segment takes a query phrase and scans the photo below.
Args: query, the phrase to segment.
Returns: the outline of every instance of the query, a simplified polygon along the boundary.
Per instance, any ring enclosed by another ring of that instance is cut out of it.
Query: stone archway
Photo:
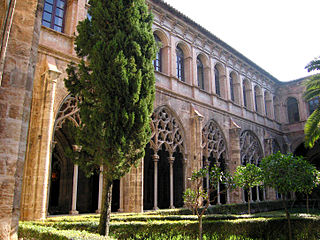
[[[184,133],[181,126],[182,126],[171,110],[166,107],[160,107],[153,112],[151,124],[152,133],[151,140],[146,149],[146,154],[144,160],[144,209],[146,210],[151,209],[183,207],[183,205],[184,177],[185,148],[184,139]]]
[[[210,120],[205,126],[202,130],[202,145],[203,165],[211,167],[213,164],[217,164],[224,172],[227,168],[226,162],[227,158],[227,151],[225,138],[220,127],[214,120]],[[211,194],[210,199],[213,203],[220,204],[224,204],[229,202],[229,192],[223,192],[224,186],[220,182],[217,187],[217,191]],[[208,176],[204,182],[204,187],[209,188],[207,187],[210,185]]]
[[[241,133],[240,138],[240,147],[241,165],[245,165],[249,163],[259,166],[261,160],[263,156],[263,151],[260,142],[258,138],[253,132],[249,130],[246,130]],[[251,194],[252,194],[251,198],[253,201],[257,201],[264,200],[265,198],[265,192],[262,188],[258,187],[256,187],[252,189]],[[246,202],[248,201],[248,195],[247,191],[243,191],[243,201]]]
[[[98,168],[92,176],[88,177],[85,174],[77,165],[73,164],[72,159],[75,151],[79,151],[79,147],[75,145],[74,132],[74,127],[79,127],[81,123],[80,114],[78,106],[78,100],[71,96],[67,96],[62,103],[56,117],[54,128],[53,141],[54,145],[52,150],[51,167],[49,191],[48,210],[48,214],[64,214],[69,213],[73,214],[82,213],[91,213],[100,210],[99,197],[99,190],[101,193],[101,187],[99,187],[99,182],[102,182],[101,176],[102,176]],[[117,211],[119,208],[119,189],[120,187],[119,180],[115,180],[114,183],[113,192],[112,211]]]

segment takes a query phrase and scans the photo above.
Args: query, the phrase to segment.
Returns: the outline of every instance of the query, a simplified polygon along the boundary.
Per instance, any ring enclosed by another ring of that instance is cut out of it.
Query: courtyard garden
[[[235,204],[215,206],[209,207],[203,221],[203,239],[287,239],[287,220],[284,211],[280,210],[282,205],[280,200],[279,201],[252,203],[252,215],[247,215],[247,204]],[[198,221],[196,216],[192,214],[190,210],[184,209],[170,210],[151,211],[141,214],[136,214],[114,213],[111,217],[110,232],[109,239],[198,239]],[[98,234],[99,214],[69,216],[60,216],[50,217],[43,221],[20,222],[19,229],[19,238],[26,240],[31,239],[71,239],[75,240],[86,239],[94,240],[107,239]],[[293,239],[320,239],[320,212],[317,207],[310,209],[310,214],[305,214],[306,210],[296,205],[290,209],[291,215],[291,221],[293,232]],[[287,204],[293,206],[293,201]]]

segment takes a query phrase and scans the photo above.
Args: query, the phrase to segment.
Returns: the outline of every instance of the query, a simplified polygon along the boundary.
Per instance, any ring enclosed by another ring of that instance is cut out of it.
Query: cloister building
[[[304,90],[303,79],[286,82],[282,82],[189,18],[161,0],[147,0],[154,17],[153,31],[160,48],[154,63],[156,82],[156,98],[151,122],[152,138],[146,148],[146,155],[137,168],[133,168],[126,176],[114,182],[112,211],[139,212],[153,209],[178,208],[183,206],[182,193],[191,184],[188,180],[193,170],[216,163],[225,171],[234,172],[237,166],[252,163],[257,165],[264,156],[277,151],[303,154],[315,164],[319,151],[318,146],[309,151],[303,147],[304,135],[303,130],[306,119],[319,103],[317,99],[308,103],[304,101],[302,94]],[[0,0],[1,33],[0,80],[0,239],[15,239],[19,219],[26,220],[44,219],[51,214],[69,214],[99,212],[101,203],[102,175],[98,172],[89,178],[70,159],[70,155],[79,149],[70,130],[70,124],[78,126],[81,120],[76,100],[70,96],[64,85],[67,65],[72,61],[79,61],[75,53],[74,44],[77,23],[87,17],[88,4],[86,0]],[[244,202],[248,200],[247,194],[240,189],[217,196],[215,204]],[[254,201],[275,200],[277,196],[275,190],[255,188],[252,195]]]

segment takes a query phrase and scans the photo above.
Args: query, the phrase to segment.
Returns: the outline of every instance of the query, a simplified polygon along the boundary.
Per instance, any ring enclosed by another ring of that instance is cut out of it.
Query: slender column
[[[170,168],[170,209],[176,208],[174,206],[174,194],[173,177],[173,165],[175,158],[173,157],[168,157],[169,164]]]
[[[260,199],[259,193],[260,191],[258,185],[256,188],[257,196],[257,200],[259,203]]]
[[[98,210],[97,208],[96,213],[101,213],[102,202],[102,198],[103,184],[103,166],[100,166],[99,179],[99,187],[98,202]]]
[[[243,203],[246,203],[245,196],[245,191],[246,190],[242,189],[242,199]]]
[[[208,197],[209,203],[209,205],[211,205],[210,200],[210,191],[209,193],[210,186],[209,171],[206,175],[206,185]],[[207,158],[205,161],[205,165],[208,169],[210,167],[210,163]]]
[[[70,212],[69,213],[73,215],[75,215],[79,213],[76,209],[77,197],[78,178],[78,165],[76,164],[74,164],[73,182],[73,186],[72,199],[72,208]]]
[[[158,205],[158,168],[159,156],[156,154],[153,155],[154,167],[154,206],[153,210],[159,210]]]
[[[218,182],[217,185],[217,204],[220,205],[221,204],[220,193],[220,182]]]
[[[250,188],[250,197],[251,201],[249,202],[253,202],[252,195],[252,188]]]
[[[263,188],[263,200],[266,201],[266,190],[267,189]]]
[[[230,204],[230,191],[231,190],[227,189],[227,194],[226,192],[227,196],[227,204]]]

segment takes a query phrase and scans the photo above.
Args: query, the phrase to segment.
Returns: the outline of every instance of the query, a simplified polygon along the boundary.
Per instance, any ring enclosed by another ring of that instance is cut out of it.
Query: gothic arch
[[[144,209],[150,209],[182,207],[183,205],[183,199],[182,197],[185,186],[185,172],[186,168],[185,164],[186,154],[185,137],[182,125],[177,116],[166,106],[161,106],[155,110],[152,116],[151,127],[152,133],[150,142],[146,148],[146,154],[144,160]]]
[[[227,156],[227,149],[225,137],[220,127],[217,122],[212,119],[207,122],[207,123],[202,130],[202,142],[201,149],[202,147],[203,165],[208,166],[210,169],[213,164],[217,164],[221,169],[223,171],[227,170],[227,164],[226,166]],[[217,187],[217,191],[210,194],[210,202],[220,204],[228,203],[228,196],[227,192],[222,192],[225,188],[223,184],[219,183]],[[205,187],[209,188],[210,184],[208,175],[204,182]]]
[[[241,133],[240,138],[240,146],[241,152],[240,150],[241,159],[241,163],[242,165],[246,165],[248,163],[259,165],[259,163],[263,156],[263,151],[261,145],[261,144],[258,138],[252,131],[248,130],[245,130]]]
[[[172,110],[166,106],[161,106],[156,109],[152,115],[151,127],[152,133],[150,143],[150,147],[156,152],[162,149],[161,148],[163,144],[165,148],[171,156],[178,148],[185,158],[185,154],[186,156],[185,136],[183,128],[180,120]]]
[[[66,120],[70,120],[76,127],[79,127],[81,123],[80,114],[78,106],[78,100],[70,95],[68,95],[63,101],[60,105],[59,109],[56,115],[54,127],[54,132],[55,132],[57,128],[61,128],[63,124]]]
[[[252,131],[248,130],[245,130],[241,133],[240,138],[240,146],[241,164],[244,165],[250,163],[258,166],[263,156],[263,150],[260,142],[258,138]],[[254,187],[251,191],[252,196],[250,197],[254,201],[259,201],[265,199],[265,191],[259,187]],[[248,201],[248,192],[244,190],[243,191],[243,202]]]
[[[208,158],[209,158],[211,154],[212,154],[214,158],[218,161],[222,156],[225,160],[227,157],[227,149],[225,137],[219,125],[212,119],[207,123],[202,130],[202,151],[203,157]]]

